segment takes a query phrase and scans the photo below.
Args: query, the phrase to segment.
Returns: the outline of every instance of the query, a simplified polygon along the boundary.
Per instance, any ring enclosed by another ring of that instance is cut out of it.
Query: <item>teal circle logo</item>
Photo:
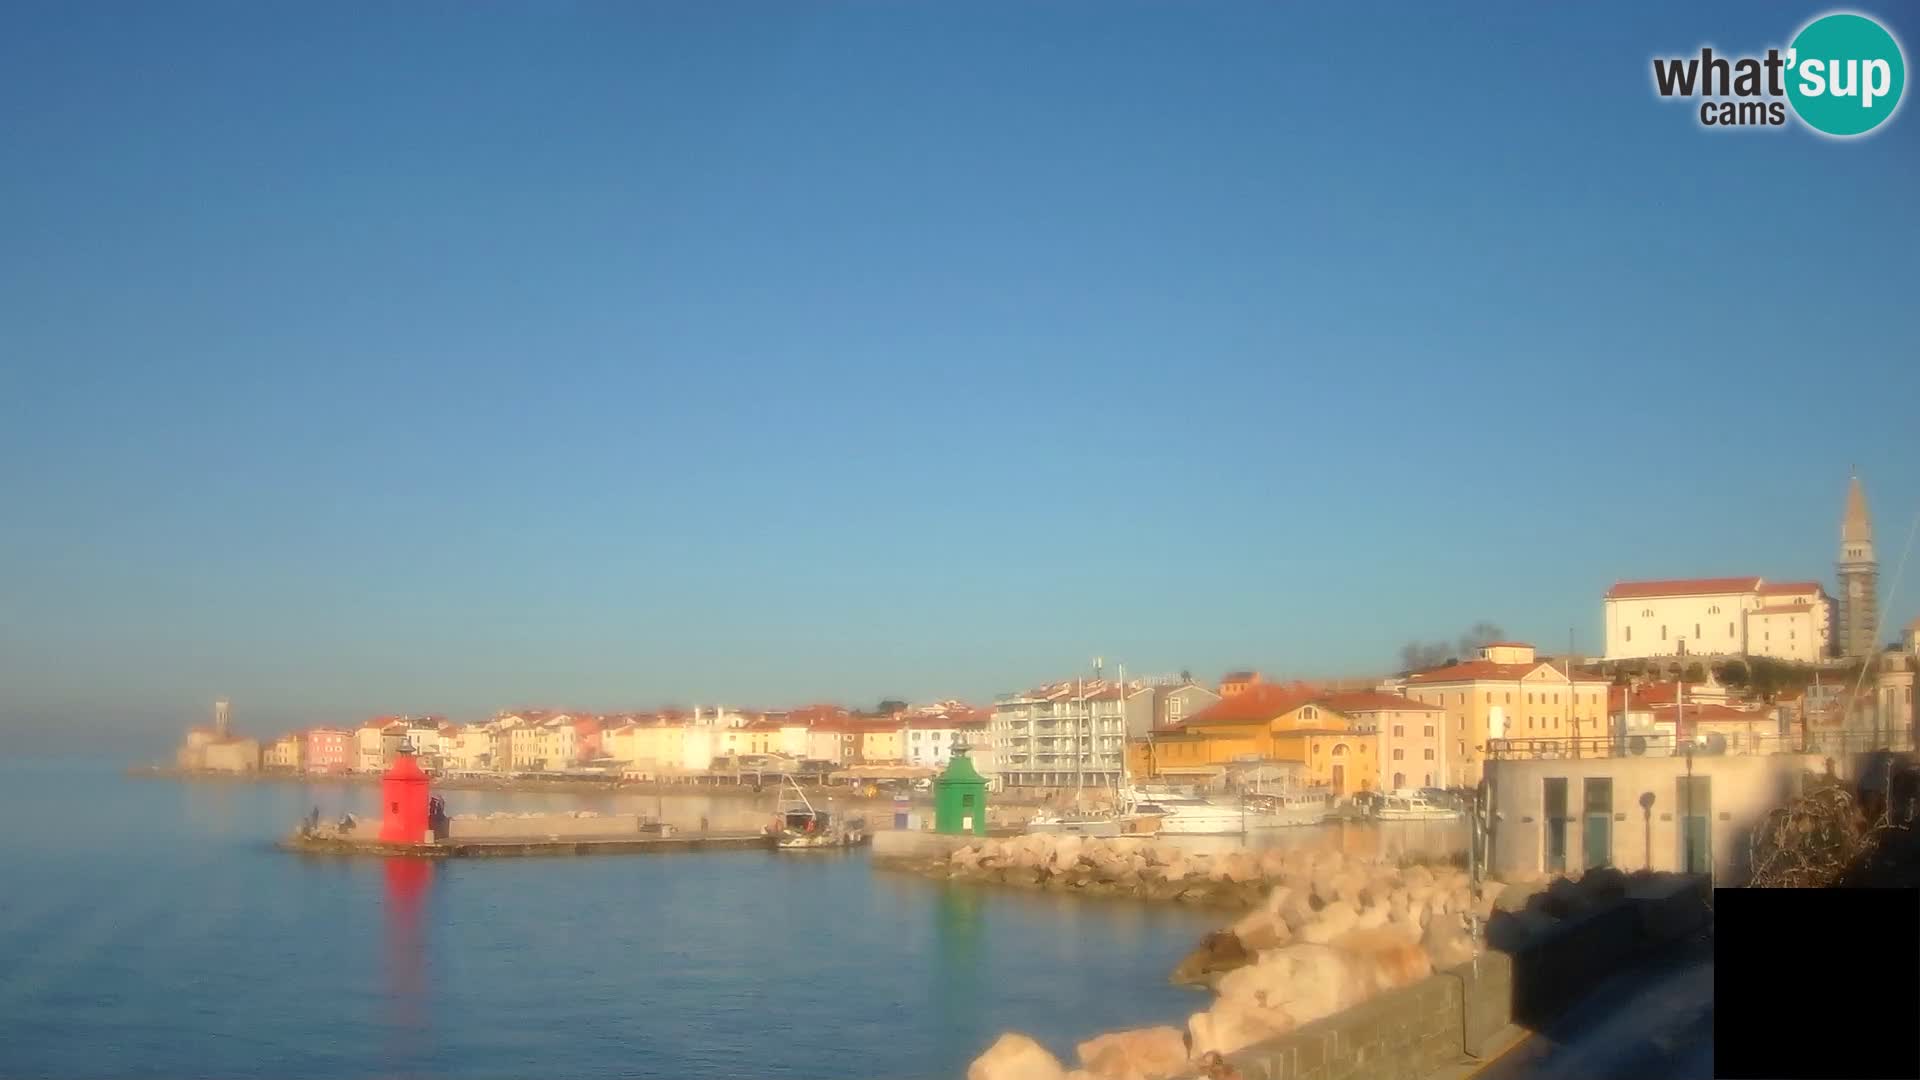
[[[1796,114],[1809,126],[1830,136],[1847,137],[1860,135],[1875,129],[1896,111],[1904,88],[1904,56],[1896,39],[1876,21],[1854,13],[1826,15],[1808,24],[1794,39],[1788,51],[1788,97]]]

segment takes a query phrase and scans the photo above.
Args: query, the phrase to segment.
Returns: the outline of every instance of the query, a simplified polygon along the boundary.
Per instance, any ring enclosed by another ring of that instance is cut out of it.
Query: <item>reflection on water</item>
[[[275,850],[272,842],[308,812],[375,814],[378,789],[360,784],[194,784],[122,779],[113,766],[17,771],[0,758],[0,813],[15,821],[59,820],[59,827],[0,831],[0,1077],[300,1076],[323,1080],[424,1076],[511,1080],[534,1076],[814,1079],[831,1075],[916,1080],[954,1077],[1003,1030],[1027,1030],[1063,1057],[1095,1032],[1179,1021],[1198,999],[1166,975],[1220,914],[1177,906],[1106,902],[988,887],[974,889],[871,870],[866,853],[796,856],[760,851],[678,856],[426,861],[302,858]],[[651,814],[651,795],[447,792],[456,812],[594,810]],[[772,804],[699,795],[667,797],[668,817],[753,821]]]
[[[437,866],[427,859],[391,858],[384,862],[384,896],[386,933],[384,959],[392,1024],[388,1029],[388,1056],[398,1074],[413,1072],[413,1064],[427,1058],[427,1033],[429,1029],[427,944],[422,917],[423,900]]]
[[[1187,836],[1166,838],[1186,849],[1201,852],[1221,852],[1245,850],[1332,848],[1351,856],[1381,859],[1391,861],[1409,857],[1444,859],[1466,854],[1469,834],[1464,821],[1392,821],[1388,822],[1343,822],[1303,827],[1259,830],[1244,836]]]

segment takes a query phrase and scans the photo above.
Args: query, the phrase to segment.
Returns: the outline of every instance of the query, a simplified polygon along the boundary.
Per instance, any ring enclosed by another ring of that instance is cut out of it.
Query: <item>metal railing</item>
[[[1488,761],[1596,758],[1727,755],[1804,754],[1828,755],[1913,750],[1914,744],[1911,731],[1813,729],[1782,734],[1775,730],[1759,731],[1730,725],[1718,728],[1706,727],[1697,735],[1679,736],[1661,729],[1633,730],[1609,736],[1508,738],[1489,740],[1484,749]]]

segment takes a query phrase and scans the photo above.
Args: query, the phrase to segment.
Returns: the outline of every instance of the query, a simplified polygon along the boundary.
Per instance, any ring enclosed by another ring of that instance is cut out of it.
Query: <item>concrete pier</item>
[[[717,851],[774,850],[774,839],[763,833],[678,834],[664,837],[627,834],[620,835],[467,839],[454,838],[430,844],[385,844],[370,836],[364,838],[329,836],[292,836],[280,843],[282,850],[304,854],[339,856],[441,858],[479,858],[555,856],[657,854]]]

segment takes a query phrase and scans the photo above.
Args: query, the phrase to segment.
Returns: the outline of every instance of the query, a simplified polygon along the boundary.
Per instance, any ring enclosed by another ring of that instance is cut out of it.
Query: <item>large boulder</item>
[[[1495,910],[1506,912],[1518,912],[1526,910],[1533,897],[1546,891],[1548,881],[1537,879],[1502,882],[1494,906]]]
[[[1188,1059],[1185,1033],[1169,1025],[1103,1034],[1080,1044],[1076,1050],[1082,1067],[1088,1073],[1106,1080],[1166,1080],[1186,1071]]]
[[[1562,919],[1591,907],[1592,898],[1578,883],[1563,877],[1553,880],[1542,895],[1534,902],[1540,911],[1556,919]]]
[[[1052,837],[1051,851],[1048,853],[1047,864],[1061,870],[1072,868],[1078,862],[1086,841],[1080,836],[1070,834]]]
[[[1232,1054],[1261,1041],[1284,1033],[1293,1027],[1293,1020],[1283,1012],[1262,1009],[1239,1002],[1221,999],[1204,1012],[1194,1014],[1188,1022],[1188,1039],[1192,1054],[1196,1059],[1208,1053]]]
[[[1474,941],[1465,928],[1455,918],[1440,918],[1433,921],[1428,925],[1421,943],[1433,966],[1438,969],[1447,969],[1471,960],[1477,951]]]
[[[1211,933],[1202,938],[1198,946],[1179,962],[1171,976],[1171,981],[1178,985],[1211,985],[1223,974],[1252,963],[1256,957],[1231,930]]]
[[[968,1080],[1064,1080],[1065,1068],[1052,1054],[1030,1037],[1020,1033],[1008,1033],[1002,1035],[990,1048],[971,1063],[966,1074]]]
[[[1285,921],[1275,913],[1262,908],[1247,914],[1234,924],[1231,931],[1249,951],[1256,953],[1264,950],[1278,948],[1290,943],[1293,935]]]
[[[1557,919],[1531,908],[1519,912],[1496,910],[1486,926],[1486,942],[1489,947],[1505,952],[1517,951],[1553,932],[1559,926]]]
[[[1336,900],[1330,903],[1299,931],[1299,936],[1303,941],[1314,944],[1327,944],[1356,927],[1358,915],[1353,906],[1343,901]]]
[[[1293,1024],[1304,1024],[1332,1014],[1363,1000],[1372,993],[1374,972],[1356,965],[1352,957],[1327,945],[1297,944],[1261,954],[1257,963],[1230,972],[1218,982],[1221,1003],[1237,1003],[1257,1013],[1270,1026],[1282,1015]]]
[[[1482,881],[1480,895],[1472,906],[1473,914],[1483,922],[1489,918],[1506,886],[1504,882],[1496,880]]]
[[[1349,957],[1356,975],[1366,981],[1370,993],[1386,991],[1410,985],[1432,973],[1433,964],[1426,950],[1419,944],[1407,941],[1403,935],[1377,928],[1352,930],[1334,943],[1334,948]]]

